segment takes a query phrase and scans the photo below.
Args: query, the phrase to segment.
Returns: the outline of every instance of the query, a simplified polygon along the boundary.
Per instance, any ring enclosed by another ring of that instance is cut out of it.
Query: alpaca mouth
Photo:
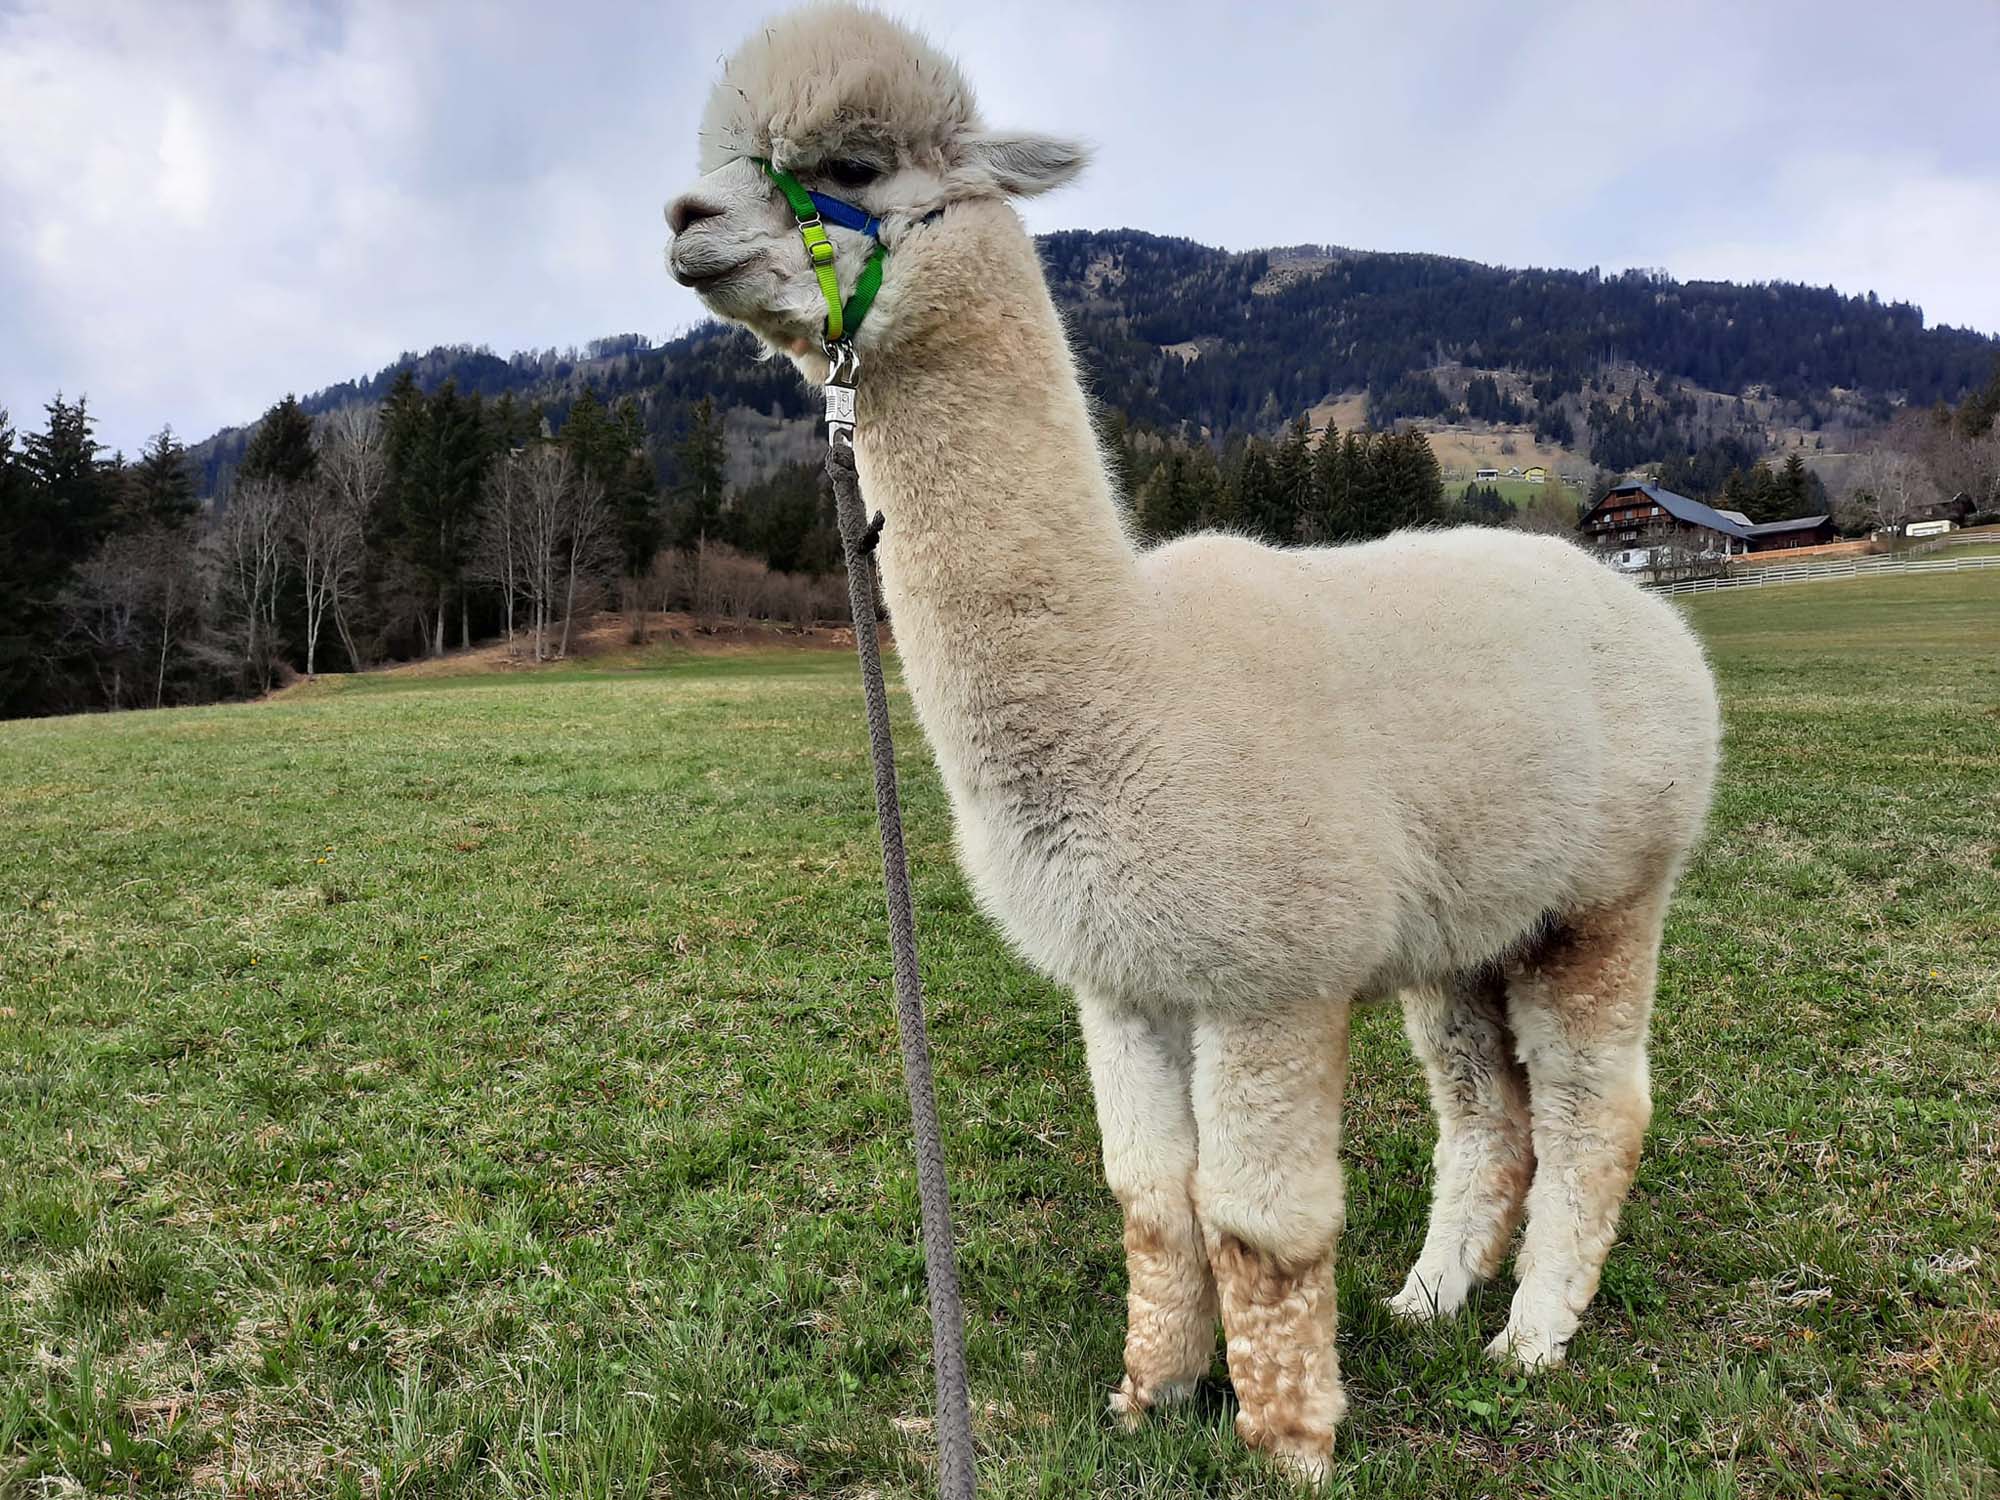
[[[743,273],[751,265],[748,260],[735,262],[725,266],[717,267],[698,261],[692,264],[685,264],[676,256],[669,256],[669,271],[678,283],[702,293],[714,290]]]

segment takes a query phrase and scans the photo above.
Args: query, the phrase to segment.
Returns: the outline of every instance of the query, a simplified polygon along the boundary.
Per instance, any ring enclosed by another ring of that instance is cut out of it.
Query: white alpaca
[[[981,901],[1029,962],[1077,992],[1111,1188],[1124,1208],[1130,1283],[1126,1373],[1112,1406],[1129,1420],[1189,1390],[1210,1365],[1219,1311],[1243,1437],[1310,1474],[1323,1472],[1344,1405],[1334,1348],[1333,1254],[1343,1215],[1338,1129],[1350,1004],[1399,992],[1440,1120],[1434,1207],[1425,1246],[1394,1308],[1414,1318],[1448,1315],[1498,1266],[1525,1213],[1516,1298],[1491,1352],[1535,1367],[1559,1360],[1595,1290],[1649,1116],[1646,1039],[1661,926],[1671,886],[1704,818],[1717,755],[1717,704],[1699,647],[1675,613],[1561,542],[1486,529],[1402,535],[1358,547],[1285,551],[1214,535],[1140,552],[1122,527],[1064,333],[1010,196],[1057,187],[1083,165],[1079,146],[984,130],[958,70],[911,32],[867,10],[824,4],[779,19],[731,58],[702,124],[702,179],[670,207],[674,274],[822,381],[822,302],[786,205],[752,157],[878,214],[890,253],[882,295],[860,331],[858,463],[866,497],[888,515],[879,558],[905,677],[949,792],[964,865]],[[834,230],[841,284],[851,286],[870,247],[861,234]]]

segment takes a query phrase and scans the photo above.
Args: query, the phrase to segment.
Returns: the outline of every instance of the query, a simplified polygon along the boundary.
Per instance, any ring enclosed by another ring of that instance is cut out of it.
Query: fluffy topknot
[[[981,127],[972,93],[955,64],[913,30],[861,5],[829,0],[786,13],[750,39],[730,57],[706,107],[700,131],[700,169],[704,174],[740,156],[766,157],[787,167],[841,155],[869,144],[894,146],[908,161],[934,166],[946,160],[952,139]]]

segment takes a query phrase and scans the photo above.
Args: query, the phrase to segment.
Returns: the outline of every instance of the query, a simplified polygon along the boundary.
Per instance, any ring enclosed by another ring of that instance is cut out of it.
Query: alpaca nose
[[[678,197],[667,206],[666,217],[671,231],[677,238],[693,225],[706,219],[720,217],[724,211],[720,206],[699,197],[692,192]]]

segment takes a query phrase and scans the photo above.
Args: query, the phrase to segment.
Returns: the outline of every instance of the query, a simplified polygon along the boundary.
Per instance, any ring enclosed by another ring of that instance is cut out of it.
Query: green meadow
[[[846,654],[776,651],[727,657],[670,654],[512,675],[326,679],[262,704],[0,725],[0,1495],[801,1496],[913,1500],[928,1493],[928,1334],[858,685]],[[1655,1030],[1656,1116],[1623,1232],[1567,1369],[1530,1381],[1488,1367],[1478,1351],[1505,1319],[1505,1278],[1445,1327],[1407,1331],[1381,1309],[1421,1244],[1433,1137],[1419,1077],[1392,1008],[1366,1012],[1355,1031],[1340,1347],[1350,1399],[1331,1492],[1361,1496],[1967,1496],[2000,1485],[2000,571],[1735,591],[1691,603],[1725,687],[1728,761],[1710,830],[1672,909]],[[1124,1268],[1076,1028],[1066,999],[1011,958],[954,871],[945,801],[899,693],[908,823],[965,1282],[984,1495],[1263,1496],[1287,1487],[1234,1439],[1222,1365],[1192,1406],[1125,1437],[1102,1414],[1119,1369]]]

